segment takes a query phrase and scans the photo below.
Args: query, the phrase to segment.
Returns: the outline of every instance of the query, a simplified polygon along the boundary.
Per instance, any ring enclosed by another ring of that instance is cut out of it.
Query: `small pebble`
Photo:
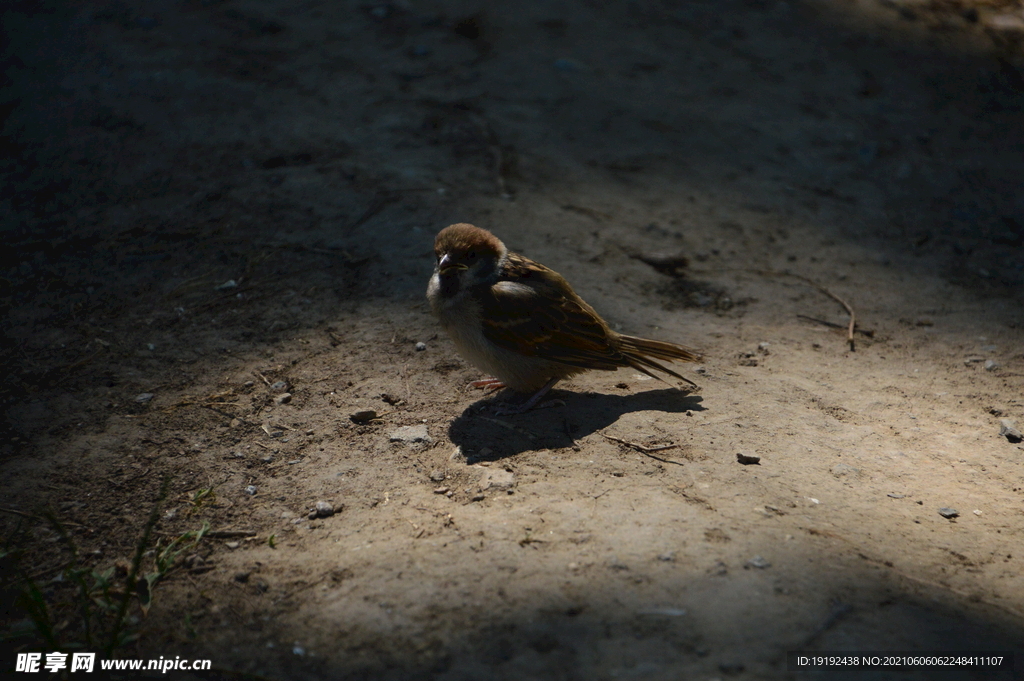
[[[417,443],[431,443],[433,439],[429,436],[426,425],[415,425],[413,426],[406,426],[400,427],[393,431],[389,436],[390,441],[394,442]]]
[[[306,652],[305,648],[299,645],[295,645],[292,649],[292,654],[299,656],[305,656]]]
[[[1000,420],[1000,435],[1006,437],[1007,440],[1012,443],[1018,443],[1024,440],[1024,436],[1018,428],[1017,429],[1016,422],[1012,419],[1005,418]]]
[[[984,364],[984,369],[987,371],[994,371],[999,368],[999,364],[991,359],[987,359]]]
[[[226,547],[233,550],[239,548],[240,544],[240,542],[236,541],[230,541],[225,543]]]
[[[270,389],[275,392],[282,392],[287,390],[288,386],[287,382],[283,381],[277,381],[270,385]]]
[[[330,517],[336,513],[334,507],[330,502],[324,501],[318,501],[315,505],[314,510],[317,516],[323,518]]]
[[[515,483],[515,477],[512,472],[501,469],[497,470],[487,469],[481,477],[480,484],[480,489],[485,490],[493,488],[496,489],[508,489],[513,487]]]
[[[860,473],[859,469],[844,463],[839,463],[832,467],[831,472],[836,478],[848,475]]]
[[[736,456],[737,462],[743,465],[759,465],[760,460],[760,456],[756,456],[746,455],[741,453],[737,453]]]
[[[249,495],[252,496],[256,494],[257,492],[257,487],[254,485],[249,485],[244,488],[244,492]]]
[[[234,288],[238,286],[237,280],[230,279],[216,287],[216,290],[226,290]]]
[[[445,474],[441,469],[436,469],[431,471],[429,475],[430,480],[436,482],[442,482],[445,478]]]
[[[275,404],[281,405],[289,403],[292,399],[292,395],[286,392],[279,395],[275,398]]]
[[[663,274],[675,277],[681,277],[685,276],[685,270],[689,265],[689,260],[684,253],[670,252],[645,252],[643,253],[637,253],[630,256],[643,262]]]
[[[376,410],[362,410],[351,413],[349,419],[356,423],[367,423],[378,417]]]
[[[977,516],[981,516],[982,515],[982,511],[978,509],[976,509],[971,512]]]
[[[426,344],[422,342],[417,342],[415,346],[416,351],[425,351],[427,348]]]
[[[899,494],[889,493],[887,496],[894,499],[901,499],[906,498],[907,495],[903,494]]]
[[[759,569],[764,569],[770,567],[771,563],[761,556],[760,555],[756,555],[746,563],[750,566]]]
[[[941,516],[948,519],[952,519],[958,517],[959,513],[956,509],[946,507],[938,509],[938,512]]]
[[[433,490],[433,493],[441,495],[442,494],[446,494],[450,491],[448,487],[438,487]]]
[[[245,381],[243,385],[243,387],[248,388],[252,388],[254,385],[254,381],[249,380],[251,381]]]
[[[764,355],[770,355],[770,343],[766,342],[761,342],[758,346],[758,352]]]
[[[141,393],[134,398],[136,402],[141,404],[145,404],[149,402],[154,398],[154,394],[150,393]]]
[[[234,580],[241,583],[245,583],[250,579],[251,572],[241,571],[235,573],[233,577]]]

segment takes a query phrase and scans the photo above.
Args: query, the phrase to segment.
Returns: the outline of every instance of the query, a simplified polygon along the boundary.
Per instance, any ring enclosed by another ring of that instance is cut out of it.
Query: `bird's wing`
[[[483,334],[490,341],[503,348],[525,355],[590,369],[614,369],[627,364],[624,357],[611,343],[612,333],[594,310],[575,294],[562,277],[550,269],[516,254],[510,254],[500,280],[489,288],[482,297]]]

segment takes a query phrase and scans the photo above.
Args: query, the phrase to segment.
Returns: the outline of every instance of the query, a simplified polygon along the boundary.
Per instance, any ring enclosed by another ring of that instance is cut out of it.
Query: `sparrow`
[[[442,229],[435,238],[436,265],[426,293],[433,312],[465,360],[494,377],[471,383],[474,387],[503,388],[534,395],[523,404],[504,413],[518,413],[530,410],[556,382],[590,370],[614,370],[627,366],[658,379],[652,370],[660,371],[696,387],[694,383],[655,360],[699,362],[699,352],[677,344],[619,334],[610,328],[595,310],[576,294],[568,282],[554,270],[508,250],[503,242],[487,230],[461,222]]]

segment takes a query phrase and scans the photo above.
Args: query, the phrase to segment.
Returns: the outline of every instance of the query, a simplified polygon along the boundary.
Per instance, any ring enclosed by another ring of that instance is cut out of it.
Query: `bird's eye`
[[[474,251],[468,251],[466,255],[466,259],[471,261],[477,259],[477,253]]]

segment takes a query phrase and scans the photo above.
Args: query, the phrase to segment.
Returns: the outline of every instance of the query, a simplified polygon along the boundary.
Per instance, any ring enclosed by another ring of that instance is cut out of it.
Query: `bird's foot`
[[[496,406],[496,413],[506,415],[518,414],[526,412],[535,407],[539,401],[555,384],[560,379],[556,378],[550,381],[532,396],[522,404],[518,405],[501,404]],[[551,400],[538,406],[538,408],[543,408],[562,405],[563,407],[565,403],[560,400]]]
[[[491,377],[471,382],[468,385],[473,388],[490,390],[491,391],[495,391],[506,387],[504,383],[495,377]]]

